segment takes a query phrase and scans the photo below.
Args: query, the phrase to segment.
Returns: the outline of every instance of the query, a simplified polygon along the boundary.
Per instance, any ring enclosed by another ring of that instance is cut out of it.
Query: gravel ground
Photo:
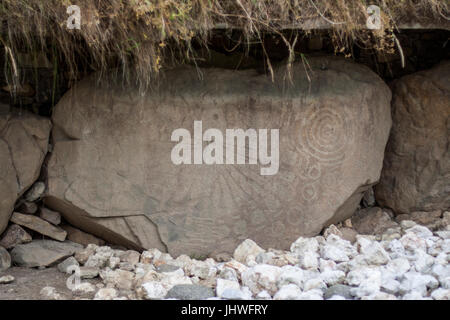
[[[416,300],[427,299],[450,300],[450,227],[439,223],[440,229],[433,231],[410,220],[404,220],[378,235],[356,235],[352,241],[346,240],[340,229],[332,225],[320,236],[308,238],[299,237],[287,251],[269,249],[265,250],[249,239],[241,243],[227,261],[220,262],[213,259],[197,260],[184,255],[175,258],[156,249],[147,250],[141,253],[130,250],[118,250],[105,246],[89,245],[57,266],[43,270],[13,267],[0,274],[0,283],[3,276],[10,275],[16,279],[11,283],[0,285],[0,299],[151,299],[217,299],[334,300]],[[67,286],[66,281],[73,269],[81,281],[70,290]],[[443,216],[448,220],[450,213],[446,212]]]
[[[56,291],[67,299],[76,299],[80,296],[75,296],[71,290],[67,287],[66,282],[70,275],[62,273],[55,267],[47,268],[41,270],[34,268],[16,267],[12,267],[5,271],[0,273],[0,277],[9,275],[14,277],[15,279],[12,283],[6,284],[0,284],[0,300],[42,300],[48,298],[40,293],[43,287],[50,286],[54,287]],[[90,282],[96,283],[101,282],[100,278]],[[91,298],[94,296],[91,293]]]

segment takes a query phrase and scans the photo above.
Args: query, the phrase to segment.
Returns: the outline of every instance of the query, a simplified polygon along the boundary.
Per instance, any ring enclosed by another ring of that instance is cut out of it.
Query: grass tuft
[[[37,53],[45,52],[51,61],[57,61],[64,66],[57,70],[69,70],[69,78],[75,81],[88,69],[98,71],[102,80],[114,70],[128,84],[137,84],[144,89],[152,85],[164,68],[196,59],[193,43],[208,48],[208,38],[214,28],[239,29],[243,31],[242,43],[259,43],[266,56],[269,71],[271,67],[264,44],[264,35],[269,33],[279,35],[290,53],[287,65],[288,70],[295,58],[294,48],[298,33],[319,23],[325,24],[333,31],[333,42],[336,52],[343,52],[355,42],[379,50],[395,50],[396,46],[394,31],[399,24],[413,21],[425,24],[432,22],[448,25],[449,18],[448,1],[437,0],[273,0],[78,0],[0,0],[0,42],[5,50],[7,62],[5,66],[9,83],[18,86],[20,82],[17,66],[17,57],[20,52]],[[381,8],[382,29],[369,31],[365,26],[368,16],[367,7],[373,3]],[[67,28],[67,6],[75,4],[81,8],[81,30]]]

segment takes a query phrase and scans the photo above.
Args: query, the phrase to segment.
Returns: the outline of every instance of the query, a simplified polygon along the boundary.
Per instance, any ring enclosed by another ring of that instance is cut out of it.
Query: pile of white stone
[[[104,246],[90,245],[58,265],[61,272],[69,272],[76,268],[81,282],[75,285],[73,292],[81,295],[89,293],[97,299],[308,299],[322,300],[367,299],[450,299],[450,228],[435,232],[406,219],[398,227],[389,229],[380,236],[358,235],[354,243],[344,240],[336,227],[332,226],[325,231],[323,236],[297,239],[291,246],[290,251],[264,250],[251,240],[247,239],[237,247],[231,260],[224,262],[217,262],[211,258],[201,261],[182,255],[174,259],[168,254],[155,249],[142,252],[117,250]],[[51,288],[44,288],[41,294],[58,298]],[[102,279],[95,284],[88,279]]]

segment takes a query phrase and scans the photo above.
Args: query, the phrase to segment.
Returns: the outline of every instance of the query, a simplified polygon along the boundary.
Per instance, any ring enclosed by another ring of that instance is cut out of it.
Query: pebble
[[[389,262],[390,258],[387,252],[383,248],[380,243],[375,241],[371,241],[365,238],[359,237],[357,240],[357,245],[361,254],[365,257],[364,258],[369,265],[381,265],[385,264]]]
[[[116,289],[112,288],[100,288],[102,289],[98,290],[94,297],[94,300],[112,300],[118,297],[118,293]]]
[[[166,296],[168,291],[164,285],[157,281],[151,281],[143,284],[141,288],[141,294],[140,294],[142,298],[151,300],[162,299]]]
[[[404,274],[403,279],[400,286],[399,291],[402,294],[407,294],[413,292],[423,297],[427,294],[428,289],[434,289],[439,286],[439,282],[434,277],[430,275],[425,275],[417,272],[411,271]]]
[[[311,291],[302,292],[298,298],[298,300],[323,300],[323,296],[320,294],[323,293],[319,290],[309,290]]]
[[[400,227],[405,230],[406,229],[407,229],[411,228],[416,225],[416,222],[415,222],[411,220],[404,220],[400,222]]]
[[[231,280],[227,280],[218,278],[216,282],[216,295],[221,298],[222,298],[224,291],[229,290],[235,290],[239,291],[240,290],[240,286],[239,282]]]
[[[324,259],[332,260],[336,262],[344,262],[348,261],[352,258],[357,255],[357,251],[353,245],[348,241],[343,239],[336,235],[332,234],[327,237],[325,245],[321,246],[321,257]]]
[[[431,297],[436,300],[450,300],[450,290],[448,289],[446,289],[440,288],[435,290],[431,293]]]
[[[236,270],[229,267],[223,267],[223,269],[219,272],[218,277],[219,278],[227,280],[238,281],[239,279]]]
[[[263,290],[267,290],[273,296],[278,290],[277,286],[277,282],[280,276],[282,269],[279,267],[263,264],[257,265],[246,270],[242,275],[242,281],[243,285],[247,286],[251,290],[253,294],[257,294],[259,292]]]
[[[96,286],[88,282],[83,282],[81,283],[76,285],[72,290],[75,294],[82,295],[88,294],[96,292]]]
[[[250,255],[256,258],[260,253],[264,253],[265,251],[252,240],[250,239],[246,239],[236,248],[233,254],[233,258],[237,261],[242,262],[240,263],[245,263]]]
[[[302,289],[303,289],[304,283],[307,279],[306,277],[306,273],[300,268],[292,266],[285,266],[284,268],[283,266],[278,282],[278,287],[289,284],[293,284],[297,286]]]
[[[126,262],[132,265],[136,265],[140,260],[140,256],[141,256],[139,252],[132,250],[128,250],[118,256],[119,257],[121,262]]]
[[[98,268],[92,267],[87,267],[83,266],[85,267],[80,267],[79,272],[80,272],[79,275],[81,279],[89,279],[96,278],[99,274],[100,270]]]
[[[260,292],[256,295],[256,299],[261,300],[268,300],[272,299],[272,296],[265,290],[264,290]]]
[[[210,264],[205,261],[192,260],[186,267],[185,265],[185,271],[187,275],[197,277],[201,279],[207,279],[212,277],[216,275],[217,271],[217,268]]]
[[[342,296],[338,295],[333,295],[333,296],[327,299],[328,300],[346,300],[346,298]]]
[[[425,239],[433,236],[433,234],[427,227],[419,225],[415,225],[412,227],[407,229],[406,232],[412,233],[416,234],[419,238]]]
[[[299,287],[293,284],[289,284],[281,287],[281,289],[274,295],[273,299],[276,300],[298,300],[302,293]]]
[[[155,299],[184,299],[271,300],[398,300],[448,300],[450,296],[450,240],[447,231],[433,229],[434,233],[428,228],[410,220],[402,220],[399,225],[386,229],[383,234],[367,235],[356,235],[353,243],[344,239],[340,228],[332,225],[324,231],[323,236],[309,237],[299,237],[290,247],[288,251],[261,248],[256,242],[246,238],[234,251],[233,258],[221,262],[213,259],[197,260],[183,254],[175,258],[156,249],[149,249],[140,253],[133,250],[115,250],[105,246],[89,245],[58,265],[60,271],[65,273],[70,266],[79,266],[81,278],[93,278],[99,276],[102,281],[95,286],[87,284],[75,291],[80,294],[96,292],[94,299],[100,300]],[[47,299],[59,299],[63,297],[48,286],[41,294]]]
[[[313,290],[311,289],[316,289],[325,290],[327,287],[326,283],[321,279],[319,278],[314,278],[306,281],[303,288],[306,291]]]
[[[8,269],[11,265],[11,257],[8,251],[4,248],[0,246],[0,272],[2,272]]]
[[[89,244],[84,249],[79,251],[75,253],[74,257],[79,263],[84,265],[90,257],[90,256],[94,254],[96,249],[98,246],[94,244]]]
[[[333,297],[338,296],[345,299],[352,299],[351,291],[352,287],[346,285],[338,284],[336,285],[330,286],[330,287],[326,289],[323,296],[326,299],[330,299],[330,301]]]
[[[25,195],[25,200],[29,202],[34,202],[42,197],[46,187],[44,183],[42,182],[37,182],[33,184],[33,185]]]
[[[61,272],[69,274],[73,273],[74,267],[78,267],[79,265],[78,261],[73,257],[69,257],[62,262],[57,265],[58,270]]]
[[[8,284],[12,283],[15,279],[13,276],[9,275],[4,275],[6,276],[1,276],[0,279],[0,284]]]
[[[63,300],[64,298],[64,296],[63,296],[57,292],[55,288],[50,286],[49,286],[42,288],[40,292],[41,295],[44,300]]]
[[[346,278],[346,276],[345,272],[338,270],[326,270],[320,274],[320,276],[324,283],[328,286],[332,286],[341,283],[343,283]]]
[[[183,284],[181,285],[177,285],[171,288],[167,293],[166,298],[169,298],[183,300],[202,300],[214,297],[214,293],[212,289],[201,285],[195,285]]]
[[[233,300],[248,300],[252,299],[252,294],[248,287],[244,287],[240,289],[228,289],[224,290],[221,297],[222,299]]]
[[[105,282],[106,284],[110,284],[118,289],[131,290],[133,287],[133,283],[135,278],[135,274],[133,272],[119,269],[115,270],[107,270],[103,272],[100,272],[100,275]]]

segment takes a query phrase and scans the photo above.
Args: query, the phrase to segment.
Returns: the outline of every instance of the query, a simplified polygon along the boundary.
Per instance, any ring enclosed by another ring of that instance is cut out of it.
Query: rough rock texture
[[[21,115],[5,114],[0,114],[0,211],[0,234],[4,231],[6,227],[16,201],[33,183],[38,178],[41,168],[42,163],[47,152],[48,142],[51,126],[50,120],[27,113]]]
[[[61,228],[67,232],[67,240],[86,246],[89,244],[101,245],[100,246],[105,244],[105,241],[94,236],[90,234],[84,232],[80,230],[69,225],[62,225]]]
[[[11,217],[11,222],[26,227],[30,229],[38,232],[43,235],[45,235],[56,240],[60,241],[64,241],[66,238],[67,232],[60,228],[55,226],[44,220],[36,216],[23,214],[16,212],[15,211]]]
[[[245,260],[249,255],[253,255],[254,258],[264,251],[265,250],[258,246],[255,242],[250,239],[247,239],[239,245],[235,250],[233,254],[234,259],[242,263],[243,263],[247,262]]]
[[[0,246],[2,246],[7,249],[11,249],[17,245],[20,244],[27,243],[32,241],[32,239],[31,235],[26,232],[23,228],[16,224],[13,224],[7,228],[0,239]]]
[[[448,226],[450,226],[450,212],[446,212],[442,213],[439,209],[435,211],[427,211],[429,212],[423,211],[415,212],[408,214],[400,214],[395,217],[396,221],[399,222],[406,220],[410,220],[422,225],[426,226],[433,231],[437,230],[444,229]]]
[[[177,285],[171,288],[168,292],[165,298],[169,298],[182,300],[202,300],[213,297],[215,296],[213,290],[207,287],[196,285],[183,284],[181,285]]]
[[[10,255],[6,249],[0,246],[0,272],[4,272],[3,271],[8,269],[11,265],[11,259]]]
[[[46,208],[41,208],[40,214],[40,218],[54,225],[59,225],[61,222],[61,216],[58,212],[50,210]]]
[[[251,71],[236,71],[212,69],[201,70],[203,81],[198,78],[199,71],[188,66],[168,72],[158,89],[144,96],[135,91],[125,90],[118,87],[96,88],[92,78],[82,81],[62,98],[53,113],[55,147],[48,166],[48,195],[45,200],[46,205],[61,213],[72,225],[109,241],[136,248],[157,248],[175,254],[212,254],[220,243],[220,251],[230,253],[243,239],[250,238],[263,247],[286,248],[300,235],[317,235],[324,226],[349,217],[355,210],[365,190],[377,182],[380,175],[384,150],[391,124],[390,109],[390,91],[380,78],[364,66],[331,57],[309,59],[312,79],[309,83],[302,64],[294,65],[293,86],[285,78],[285,67],[276,71],[274,84],[268,76]],[[279,172],[274,175],[260,175],[260,165],[176,165],[171,162],[171,150],[178,143],[170,141],[174,129],[185,128],[193,134],[194,120],[203,120],[203,129],[218,128],[225,135],[226,129],[279,129],[280,161]]]
[[[7,284],[11,283],[16,279],[12,276],[8,275],[4,276],[1,276],[0,279],[0,284]]]
[[[234,300],[270,299],[321,300],[446,300],[450,299],[450,267],[448,263],[450,251],[450,232],[447,227],[442,230],[433,232],[426,227],[404,219],[398,227],[389,229],[383,235],[356,235],[356,242],[353,244],[341,238],[339,230],[333,224],[324,231],[324,235],[311,238],[299,237],[291,246],[290,251],[270,249],[262,252],[251,239],[247,239],[235,249],[244,264],[233,259],[224,263],[209,258],[203,261],[181,255],[175,258],[154,248],[140,253],[91,244],[54,267],[43,270],[28,269],[26,273],[20,271],[21,267],[8,268],[7,274],[17,278],[12,284],[0,286],[0,299],[22,298],[28,299],[45,286],[55,287],[43,298],[74,299],[126,300],[145,299],[219,299]],[[74,270],[80,277],[81,282],[76,285],[70,280],[75,286],[68,293],[67,278]],[[59,270],[64,277],[59,277],[50,270]],[[390,232],[395,229],[396,237]]]
[[[25,267],[34,267],[49,266],[66,258],[83,249],[83,247],[70,241],[60,242],[49,240],[34,240],[32,243],[17,245],[11,252],[11,257],[14,264]]]
[[[398,224],[392,220],[390,216],[384,211],[378,207],[373,207],[371,208],[367,208],[357,211],[351,219],[353,227],[358,233],[363,234],[379,234],[390,228],[398,226]]]
[[[431,69],[403,77],[395,83],[393,90],[393,101],[392,105],[393,125],[390,138],[387,146],[382,175],[379,183],[376,187],[376,197],[379,204],[392,208],[396,213],[408,213],[416,211],[423,211],[444,210],[450,207],[450,93],[450,61],[446,61]]]
[[[33,214],[37,212],[38,208],[37,204],[33,202],[29,202],[25,201],[26,202],[21,203],[17,209],[16,211],[21,213],[28,214]]]

